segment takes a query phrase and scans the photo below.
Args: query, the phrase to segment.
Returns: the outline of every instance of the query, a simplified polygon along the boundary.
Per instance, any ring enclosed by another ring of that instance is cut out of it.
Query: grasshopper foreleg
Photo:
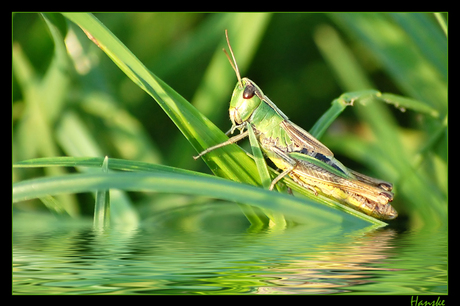
[[[194,156],[192,157],[196,160],[202,156],[216,149],[235,143],[240,140],[248,136],[248,131],[246,131],[236,136],[232,137],[226,141],[217,145],[210,147],[200,153],[196,156]]]

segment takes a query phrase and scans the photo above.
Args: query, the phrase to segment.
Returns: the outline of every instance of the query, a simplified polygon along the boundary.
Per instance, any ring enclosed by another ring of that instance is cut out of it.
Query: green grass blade
[[[94,216],[93,227],[98,230],[102,230],[108,228],[110,225],[110,189],[104,189],[102,190],[97,190],[95,203]],[[102,173],[108,173],[108,157],[105,157],[102,166]]]
[[[249,125],[248,123],[247,127],[252,151],[258,171],[259,175],[261,178],[263,188],[268,190],[271,184],[271,178],[269,173],[268,168],[258,142],[254,133],[254,131],[250,123]]]
[[[60,111],[63,107],[70,82],[69,71],[71,71],[63,40],[63,33],[55,23],[59,23],[53,17],[65,22],[61,15],[45,14],[44,19],[49,28],[55,48],[50,64],[43,77],[36,72],[33,65],[19,44],[15,43],[13,47],[13,72],[21,87],[24,101],[24,115],[14,124],[13,141],[13,160],[18,160],[40,156],[54,156],[59,155],[60,151],[54,140],[54,127]],[[46,206],[53,207],[53,211],[76,217],[80,213],[76,198],[68,196],[54,198],[45,198],[41,199]],[[56,175],[63,174],[62,169],[46,169],[45,172],[49,175]]]
[[[309,131],[315,138],[321,138],[327,129],[334,121],[345,109],[347,106],[351,106],[354,101],[360,102],[365,101],[368,99],[377,99],[393,105],[398,108],[404,111],[408,109],[429,115],[435,118],[439,116],[438,111],[424,103],[416,100],[389,93],[381,93],[375,90],[369,90],[365,91],[344,93],[338,98],[333,100],[331,107],[323,114]]]
[[[343,90],[350,91],[361,90],[374,88],[373,84],[367,77],[364,70],[360,66],[357,59],[353,55],[352,51],[345,47],[345,44],[337,32],[332,26],[322,25],[315,30],[314,39],[317,46],[323,57],[328,64],[333,67],[341,67],[341,69],[334,70],[338,82]]]
[[[331,107],[317,120],[313,126],[309,131],[315,138],[320,139],[327,129],[334,121],[345,109],[349,104],[343,102],[345,101],[339,99],[335,99],[332,103]]]
[[[136,171],[136,173],[148,172],[154,175],[182,175],[189,178],[192,182],[198,178],[211,181],[226,182],[232,184],[233,182],[227,180],[223,180],[207,174],[166,166],[135,161],[116,159],[111,159],[108,166],[110,170]],[[310,202],[311,204],[323,206],[326,211],[330,209],[342,211],[342,213],[349,216],[345,218],[349,221],[356,219],[348,215],[356,216],[365,221],[381,226],[386,225],[386,223],[366,215],[323,196],[316,196],[301,187],[289,178],[285,178],[284,181],[289,188],[307,197],[302,199],[289,196],[288,199],[294,199],[303,203],[308,206]],[[16,163],[12,166],[18,168],[41,167],[54,167],[58,166],[77,167],[95,167],[100,168],[103,162],[103,158],[56,157],[58,158],[42,158],[24,161]],[[256,210],[267,208],[265,205],[259,206],[253,208],[247,205],[243,205],[242,209],[249,217],[253,226],[267,224],[268,220]],[[221,190],[216,187],[212,193],[204,194],[211,197],[221,198]],[[260,188],[254,188],[252,196],[257,198],[256,191],[265,192]],[[243,196],[236,202],[251,204],[251,201],[246,201]],[[35,194],[33,188],[30,192],[32,197],[38,197],[40,194]],[[243,189],[250,186],[242,184],[237,184]],[[280,193],[270,192],[271,196],[281,195]],[[284,209],[279,207],[278,213],[284,213]],[[176,183],[178,189],[182,183]],[[290,209],[288,204],[285,209]],[[286,221],[290,217],[286,215]],[[301,218],[308,218],[308,216],[304,216]],[[37,192],[42,193],[38,189]],[[196,195],[196,192],[191,193]]]
[[[69,216],[69,214],[65,206],[62,205],[61,201],[59,201],[54,197],[50,195],[49,195],[44,196],[39,198],[42,203],[52,212],[55,213],[60,216],[64,215]]]
[[[403,110],[412,110],[423,114],[427,114],[435,118],[439,118],[439,112],[435,109],[425,103],[410,98],[404,97],[398,95],[387,93],[382,93],[379,98],[390,104],[392,104],[397,107]]]
[[[157,172],[153,173],[143,172],[121,172],[119,173],[96,173],[74,174],[63,176],[34,179],[15,183],[13,187],[13,202],[16,202],[49,195],[86,192],[108,189],[119,189],[127,191],[159,192],[166,193],[188,194],[206,196],[241,203],[247,203],[259,208],[281,212],[294,221],[303,223],[330,222],[335,223],[348,222],[359,223],[358,219],[337,210],[329,208],[314,201],[308,201],[279,193],[267,191],[256,187],[226,180],[215,177],[206,177],[176,173]],[[368,224],[363,221],[363,225]]]
[[[447,81],[447,41],[445,33],[443,33],[442,27],[440,28],[431,14],[423,13],[389,13],[389,15],[404,31],[410,40],[410,43],[414,45],[426,62],[433,66],[443,80],[443,81]]]
[[[442,29],[446,37],[448,36],[448,32],[446,20],[444,18],[441,14],[442,13],[434,13],[436,18]]]
[[[166,84],[147,69],[120,41],[91,14],[81,14],[65,13],[64,15],[82,28],[91,40],[95,42],[120,68],[129,77],[141,88],[154,98],[198,153],[206,148],[226,140],[226,136],[205,117],[196,110],[192,105]],[[203,158],[210,168],[216,175],[238,181],[254,184],[259,184],[255,165],[245,153],[235,145],[231,145],[206,155]]]
[[[262,152],[258,142],[251,124],[248,124],[247,127],[251,146],[255,161],[258,171],[260,178],[261,176],[262,185],[264,189],[268,190],[271,184],[271,179],[268,167],[266,163]],[[264,213],[269,217],[273,224],[279,228],[284,228],[286,225],[286,221],[282,213],[269,211],[264,210]]]

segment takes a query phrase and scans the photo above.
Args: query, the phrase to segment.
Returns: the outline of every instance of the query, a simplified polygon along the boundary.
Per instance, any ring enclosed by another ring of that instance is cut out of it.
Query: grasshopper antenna
[[[224,47],[223,50],[227,57],[230,63],[236,74],[238,81],[239,82],[241,87],[243,87],[243,85],[239,70],[235,59],[233,51],[231,47],[228,35],[228,32],[226,28],[225,33],[227,42],[232,58],[233,59],[231,59]]]

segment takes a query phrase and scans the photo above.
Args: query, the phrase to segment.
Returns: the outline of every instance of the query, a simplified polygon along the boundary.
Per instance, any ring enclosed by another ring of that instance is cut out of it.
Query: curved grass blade
[[[251,124],[248,124],[247,126],[249,137],[250,142],[256,165],[257,165],[258,173],[261,178],[263,188],[268,190],[270,186],[271,182],[271,178],[269,173],[268,168],[258,142],[254,133],[254,131]]]
[[[261,179],[263,188],[268,190],[271,184],[271,179],[269,171],[262,152],[253,130],[252,125],[248,124],[247,126],[248,130],[249,138],[252,150],[257,167],[259,175]],[[272,221],[272,223],[280,228],[284,228],[286,225],[286,221],[282,213],[269,211],[263,211]]]
[[[200,195],[242,203],[246,203],[259,208],[281,212],[295,222],[304,223],[330,222],[334,223],[351,222],[356,223],[357,219],[345,213],[329,208],[314,201],[309,201],[286,195],[272,192],[248,185],[230,181],[216,177],[207,177],[178,173],[154,172],[121,172],[117,173],[95,173],[73,174],[62,176],[41,178],[23,181],[13,185],[13,202],[16,202],[49,195],[86,192],[108,189],[119,189],[129,191],[141,191]],[[381,222],[371,222],[380,226]],[[365,221],[362,225],[368,225]]]
[[[151,191],[181,193],[186,193],[192,189],[191,194],[197,194],[234,201],[241,203],[247,203],[252,205],[252,199],[270,202],[272,198],[280,196],[280,203],[284,203],[287,198],[286,207],[281,204],[277,208],[279,213],[286,213],[290,208],[290,199],[305,206],[322,207],[326,213],[331,210],[341,214],[345,220],[356,222],[356,218],[349,216],[352,215],[371,223],[381,226],[387,225],[386,223],[364,214],[330,199],[319,195],[316,196],[301,187],[289,178],[285,178],[284,181],[289,188],[301,194],[306,196],[306,198],[298,198],[265,190],[247,185],[225,180],[211,175],[172,167],[141,162],[118,159],[110,159],[109,168],[113,170],[136,171],[135,173],[141,174],[147,172],[151,173],[155,177],[163,175],[177,175],[181,178],[187,178],[191,181],[185,185],[191,184],[196,187],[190,187],[180,191],[184,182],[180,181],[174,182],[174,179],[169,182],[173,185],[164,190],[153,187],[146,190]],[[43,158],[24,161],[14,164],[13,167],[50,167],[59,166],[82,167],[101,167],[104,158],[86,158],[64,157],[58,157],[54,158]],[[18,184],[25,184],[29,181],[25,181],[20,183],[14,184],[13,193],[18,192],[14,197],[14,201],[20,201],[29,198],[39,197],[42,191],[34,189],[32,186],[20,188],[33,188],[24,195],[26,191],[17,189]],[[239,186],[241,190],[234,190],[227,195],[221,187],[212,184],[221,184],[225,185],[227,183],[236,188]],[[202,180],[200,184],[206,184],[208,181],[211,185],[203,189],[203,193],[192,188],[199,188],[193,182],[197,180]],[[255,206],[264,209],[271,209],[269,203]],[[307,215],[300,217],[305,220],[315,216],[304,210]],[[130,189],[120,185],[120,189],[139,191],[141,189]],[[56,182],[56,189],[52,193],[58,193],[60,183]],[[285,214],[286,220],[290,220],[290,213]],[[266,220],[261,219],[261,224],[265,224]],[[126,181],[127,186],[132,186],[130,182]],[[261,193],[260,197],[257,196],[257,191]],[[245,205],[249,210],[254,209]],[[96,176],[101,173],[92,173]],[[251,191],[246,194],[247,188]],[[77,192],[72,190],[66,192]],[[332,218],[331,222],[337,219]],[[263,197],[264,192],[267,196]],[[255,216],[259,215],[254,212]]]

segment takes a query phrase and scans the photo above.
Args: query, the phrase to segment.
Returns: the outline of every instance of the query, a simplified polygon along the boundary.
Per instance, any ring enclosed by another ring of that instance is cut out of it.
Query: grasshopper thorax
[[[254,82],[247,78],[242,78],[241,83],[239,82],[237,83],[233,92],[229,110],[230,114],[230,118],[234,126],[235,125],[240,125],[244,122],[249,121],[252,115],[262,102],[263,97],[263,93],[260,89]]]

